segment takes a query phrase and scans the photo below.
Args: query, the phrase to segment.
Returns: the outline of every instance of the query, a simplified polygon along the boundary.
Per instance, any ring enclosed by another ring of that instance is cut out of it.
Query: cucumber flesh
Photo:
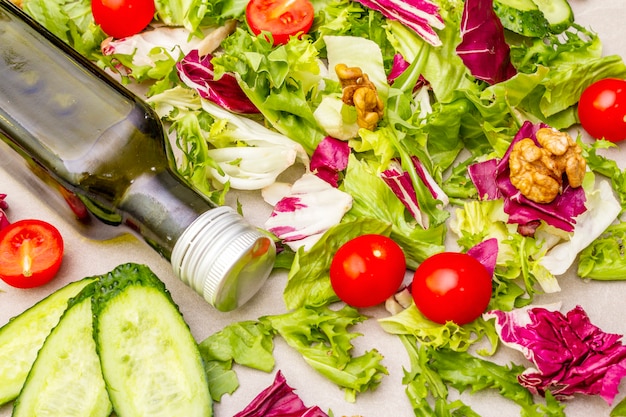
[[[552,33],[560,33],[570,27],[574,21],[574,15],[570,5],[567,0],[532,0],[543,14],[546,19],[549,23],[550,27]]]
[[[549,32],[549,23],[537,6],[533,0],[494,0],[493,5],[494,11],[502,23],[503,27],[513,32],[530,37],[545,37]]]
[[[39,351],[50,332],[55,327],[66,308],[70,298],[76,296],[85,286],[94,281],[94,277],[85,279],[71,283],[53,293],[11,320],[0,329],[0,405],[7,403],[15,399],[20,392]]]
[[[155,416],[212,417],[212,402],[198,346],[181,314],[164,285],[146,266],[125,263],[106,275],[101,276],[97,284],[93,305],[94,317],[94,336],[104,378],[115,413],[118,417],[146,417]]]
[[[13,417],[51,416],[68,417],[108,417],[112,410],[103,378],[93,336],[91,298],[96,283],[92,283],[83,290],[68,306],[57,325],[46,339],[36,359],[20,394],[14,404]]]

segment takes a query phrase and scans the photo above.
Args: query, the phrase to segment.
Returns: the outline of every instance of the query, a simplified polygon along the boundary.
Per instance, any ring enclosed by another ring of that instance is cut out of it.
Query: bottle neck
[[[183,183],[175,174],[168,170],[164,170],[158,173],[141,175],[135,179],[118,205],[118,209],[125,214],[124,219],[125,224],[142,236],[150,246],[170,261],[174,246],[181,235],[195,219],[207,211],[216,207],[214,203],[206,199]]]

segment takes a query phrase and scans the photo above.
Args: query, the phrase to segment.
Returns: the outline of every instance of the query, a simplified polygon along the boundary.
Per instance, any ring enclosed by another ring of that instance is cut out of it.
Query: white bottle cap
[[[172,252],[171,261],[175,274],[219,311],[230,311],[244,304],[262,287],[273,267],[276,254],[274,242],[250,224],[231,207],[223,206],[205,212],[199,217],[185,230],[176,243]]]

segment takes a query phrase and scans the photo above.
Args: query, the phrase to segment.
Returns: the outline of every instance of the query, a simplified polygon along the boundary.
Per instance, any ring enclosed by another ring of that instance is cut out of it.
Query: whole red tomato
[[[64,248],[62,236],[56,228],[47,222],[31,219],[33,220],[22,220],[15,222],[0,230],[0,278],[11,286],[19,288],[30,288],[42,285],[50,281],[57,273],[61,265]]]
[[[461,325],[471,322],[480,316],[485,310],[490,300],[492,291],[492,278],[485,267],[477,260],[468,254],[453,252],[444,252],[429,257],[416,269],[412,284],[412,293],[416,306],[425,317],[437,323],[444,324],[448,321]]]
[[[589,135],[596,139],[605,139],[613,142],[617,142],[626,139],[626,80],[618,79],[608,78],[597,81],[586,88],[580,98],[578,106],[578,115],[582,126]]]
[[[307,33],[312,26],[314,15],[314,9],[312,3],[308,0],[250,0],[246,9],[246,19],[249,26],[253,33],[257,35],[265,31],[271,33],[275,45],[287,43],[291,36]]]
[[[360,236],[349,241],[339,248],[332,260],[330,270],[330,278],[333,289],[339,298],[349,305],[356,307],[370,307],[381,303],[394,294],[399,288],[403,281],[406,270],[406,260],[402,249],[392,239],[381,235],[370,234]]]
[[[155,12],[155,5],[154,0],[92,0],[91,7],[95,23],[99,25],[106,34],[115,38],[121,38],[134,35],[142,31],[153,19]]]

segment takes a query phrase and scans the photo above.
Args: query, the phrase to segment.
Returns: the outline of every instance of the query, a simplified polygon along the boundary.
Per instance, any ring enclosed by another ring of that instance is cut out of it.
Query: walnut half
[[[536,145],[532,139],[526,138],[516,143],[511,152],[509,161],[510,179],[513,185],[527,198],[538,203],[551,203],[562,191],[563,175],[566,175],[569,185],[575,188],[581,186],[586,170],[586,160],[581,156],[582,151],[580,147],[567,133],[548,128],[542,128],[535,135],[540,146]]]
[[[349,67],[344,64],[338,64],[334,67],[342,88],[342,100],[346,105],[354,106],[357,112],[357,122],[359,126],[370,130],[374,130],[383,115],[383,103],[378,94],[375,85],[370,81],[368,76],[358,67]]]

